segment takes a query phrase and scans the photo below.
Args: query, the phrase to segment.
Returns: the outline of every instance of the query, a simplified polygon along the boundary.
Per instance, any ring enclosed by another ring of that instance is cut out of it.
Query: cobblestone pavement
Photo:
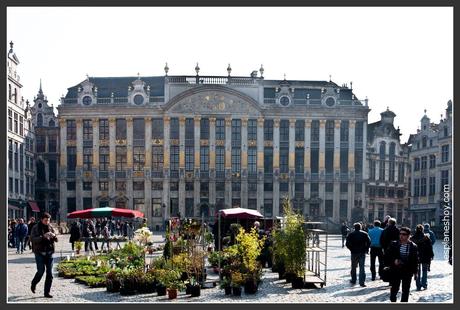
[[[152,294],[129,296],[121,296],[117,293],[107,293],[104,288],[88,288],[83,285],[74,283],[74,280],[60,278],[55,274],[51,293],[55,298],[49,299],[43,297],[44,277],[37,287],[36,295],[30,291],[30,282],[36,270],[33,255],[29,252],[20,255],[16,254],[14,249],[8,249],[8,301],[20,303],[43,303],[48,302],[57,303],[136,302],[194,302],[225,303],[245,302],[250,303],[260,302],[267,303],[302,303],[319,302],[338,303],[389,302],[389,285],[379,280],[371,281],[369,268],[370,260],[366,256],[366,280],[367,288],[349,284],[349,251],[341,246],[341,236],[329,236],[329,242],[327,284],[322,288],[302,289],[292,289],[290,284],[286,284],[284,280],[278,280],[278,275],[268,269],[264,269],[264,279],[256,295],[247,295],[243,293],[241,297],[225,297],[223,290],[216,288],[202,289],[200,298],[192,298],[181,292],[176,300],[169,301],[165,296],[157,297],[156,293]],[[428,289],[416,292],[414,283],[412,281],[409,302],[453,302],[453,268],[444,260],[442,244],[439,240],[435,245],[435,259],[432,263],[430,272],[428,276]],[[55,261],[59,261],[61,249],[64,257],[71,253],[70,246],[67,242],[68,236],[62,236],[62,242],[58,243]],[[156,236],[157,241],[161,240],[161,236]]]

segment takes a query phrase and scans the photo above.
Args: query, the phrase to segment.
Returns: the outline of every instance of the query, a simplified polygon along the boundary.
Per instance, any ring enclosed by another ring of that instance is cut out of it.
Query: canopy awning
[[[36,202],[34,201],[30,201],[28,202],[33,212],[41,212],[41,211]]]
[[[224,209],[219,211],[221,214],[223,218],[244,219],[252,219],[263,218],[262,214],[256,210],[252,209],[240,208],[232,208],[228,209]]]
[[[68,218],[87,218],[110,217],[117,217],[138,218],[143,218],[145,214],[139,211],[127,209],[117,208],[103,207],[101,208],[95,208],[75,211],[67,215]]]

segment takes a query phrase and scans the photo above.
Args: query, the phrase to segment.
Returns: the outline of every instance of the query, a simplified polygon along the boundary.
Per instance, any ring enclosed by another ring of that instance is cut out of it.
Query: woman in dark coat
[[[72,252],[74,249],[74,244],[75,242],[80,240],[81,236],[80,228],[77,222],[73,222],[71,226],[70,233],[70,238],[69,242],[71,243],[72,247]]]

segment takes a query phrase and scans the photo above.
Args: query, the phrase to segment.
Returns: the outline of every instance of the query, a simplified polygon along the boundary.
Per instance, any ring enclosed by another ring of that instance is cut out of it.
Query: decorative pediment
[[[257,102],[253,98],[234,90],[226,87],[216,86],[203,86],[186,91],[171,99],[164,107],[165,110],[172,113],[221,114],[229,114],[241,114],[255,116],[261,115],[261,112]]]

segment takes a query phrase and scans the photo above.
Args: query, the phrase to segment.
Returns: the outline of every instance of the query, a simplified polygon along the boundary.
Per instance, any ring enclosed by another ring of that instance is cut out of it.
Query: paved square
[[[170,301],[165,296],[157,297],[156,293],[130,296],[121,296],[117,293],[107,293],[105,288],[89,288],[84,285],[75,283],[73,279],[62,279],[55,274],[51,294],[55,297],[51,300],[43,297],[44,277],[38,285],[36,295],[30,291],[30,282],[36,270],[33,255],[29,252],[21,255],[15,254],[15,249],[8,249],[8,302],[43,303],[47,302],[72,303],[103,302],[101,303],[120,302],[189,302],[222,303],[249,302],[276,303],[298,303],[321,302],[340,303],[389,302],[389,285],[379,280],[371,281],[369,256],[366,257],[366,281],[367,287],[363,288],[358,285],[352,286],[349,282],[349,251],[341,246],[341,236],[334,235],[329,237],[328,267],[327,282],[325,288],[294,290],[283,280],[278,280],[278,274],[272,272],[268,269],[264,270],[263,282],[256,295],[247,295],[243,293],[241,297],[225,297],[223,290],[216,288],[202,289],[200,298],[191,298],[182,291],[176,300]],[[439,239],[435,245],[435,258],[431,266],[431,271],[428,275],[428,290],[415,291],[415,282],[412,282],[409,300],[411,302],[453,302],[453,267],[444,260],[441,241]],[[71,253],[67,235],[63,235],[56,246],[55,265],[59,261],[61,248],[63,257]],[[156,241],[160,241],[161,236],[156,235]]]

